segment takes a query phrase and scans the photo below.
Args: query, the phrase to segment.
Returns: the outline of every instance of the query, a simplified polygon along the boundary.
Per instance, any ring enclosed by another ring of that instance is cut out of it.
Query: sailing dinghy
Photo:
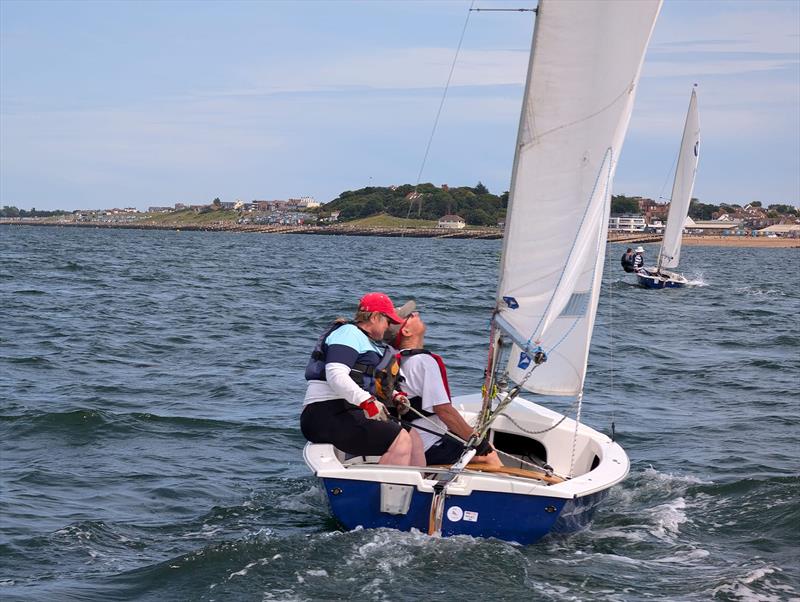
[[[640,285],[646,288],[656,289],[685,287],[689,282],[683,275],[668,270],[678,268],[683,232],[686,222],[691,201],[699,156],[699,120],[696,93],[693,88],[690,100],[676,170],[665,231],[655,267],[645,267],[637,272],[637,278]]]
[[[596,506],[629,472],[629,460],[623,449],[607,436],[581,423],[581,410],[589,347],[599,297],[613,177],[628,125],[645,53],[662,0],[578,0],[567,2],[539,0],[515,155],[497,295],[490,336],[484,392],[453,398],[453,405],[478,431],[471,445],[487,436],[504,461],[501,468],[466,466],[476,451],[469,446],[454,466],[420,468],[378,465],[378,457],[348,457],[330,444],[306,444],[303,458],[321,482],[335,517],[345,527],[415,529],[432,535],[494,537],[527,545],[552,532],[571,532],[587,525]],[[573,398],[574,419],[533,402],[556,396]],[[523,389],[531,394],[527,400],[519,396]]]

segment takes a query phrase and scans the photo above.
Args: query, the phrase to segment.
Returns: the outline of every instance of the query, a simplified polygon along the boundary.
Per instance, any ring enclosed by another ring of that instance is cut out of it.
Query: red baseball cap
[[[387,316],[391,322],[398,324],[403,323],[403,318],[397,315],[394,305],[390,298],[385,294],[377,292],[372,292],[364,295],[359,302],[359,310],[369,312],[379,312]]]

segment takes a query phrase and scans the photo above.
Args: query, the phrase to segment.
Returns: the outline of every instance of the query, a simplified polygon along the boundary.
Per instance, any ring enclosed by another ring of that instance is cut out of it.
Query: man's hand
[[[479,444],[475,446],[476,456],[484,456],[489,453],[493,451],[493,448],[489,442],[488,438],[484,438]]]
[[[402,416],[406,414],[410,409],[410,402],[408,398],[404,393],[399,391],[395,391],[393,395],[393,402],[396,408],[399,415]]]
[[[384,404],[372,397],[370,397],[359,405],[359,406],[364,412],[367,418],[375,420],[388,421],[389,417]]]

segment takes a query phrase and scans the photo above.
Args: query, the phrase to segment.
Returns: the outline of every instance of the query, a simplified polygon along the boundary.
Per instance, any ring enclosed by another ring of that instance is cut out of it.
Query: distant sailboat
[[[629,460],[623,449],[609,437],[579,422],[589,350],[600,292],[613,178],[629,122],[644,56],[662,0],[578,0],[568,1],[540,0],[516,145],[499,281],[489,340],[488,362],[484,392],[453,398],[453,406],[477,429],[472,444],[487,436],[505,463],[500,469],[467,465],[476,452],[470,445],[453,466],[420,468],[379,465],[377,457],[349,457],[329,444],[307,444],[304,459],[322,483],[335,518],[346,527],[417,529],[430,534],[492,537],[529,544],[552,532],[570,532],[587,525],[597,504],[629,473]],[[556,396],[573,398],[574,419],[533,402]]]
[[[696,174],[699,155],[699,119],[697,105],[696,89],[693,89],[690,100],[673,187],[666,227],[656,266],[642,268],[637,274],[639,284],[647,288],[680,288],[689,283],[683,275],[667,270],[677,268],[679,263],[683,231],[688,215]]]

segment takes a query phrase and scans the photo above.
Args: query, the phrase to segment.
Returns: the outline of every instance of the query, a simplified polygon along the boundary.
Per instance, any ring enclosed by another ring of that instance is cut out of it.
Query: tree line
[[[430,220],[437,220],[448,214],[455,214],[465,219],[467,224],[479,226],[494,226],[504,219],[508,202],[508,191],[498,196],[492,193],[479,181],[475,187],[438,187],[430,183],[421,184],[416,187],[409,185],[394,187],[368,187],[353,191],[342,192],[337,198],[315,210],[321,216],[328,215],[334,211],[340,211],[338,221],[348,221],[383,213],[397,217]]]
[[[72,214],[71,212],[62,210],[55,210],[51,211],[43,210],[38,210],[34,208],[30,210],[20,209],[14,206],[3,206],[0,210],[0,217],[16,218],[21,217],[47,217]]]
[[[742,205],[722,203],[718,205],[699,202],[698,198],[692,198],[689,210],[689,216],[694,220],[714,220],[714,214],[725,213],[733,214],[742,209]],[[639,214],[639,202],[637,197],[628,197],[624,195],[612,195],[611,213],[616,215],[627,214]],[[800,217],[800,210],[787,204],[769,204],[765,213],[768,218],[776,219],[785,216]],[[754,201],[748,204],[753,207],[762,207],[762,202]]]

